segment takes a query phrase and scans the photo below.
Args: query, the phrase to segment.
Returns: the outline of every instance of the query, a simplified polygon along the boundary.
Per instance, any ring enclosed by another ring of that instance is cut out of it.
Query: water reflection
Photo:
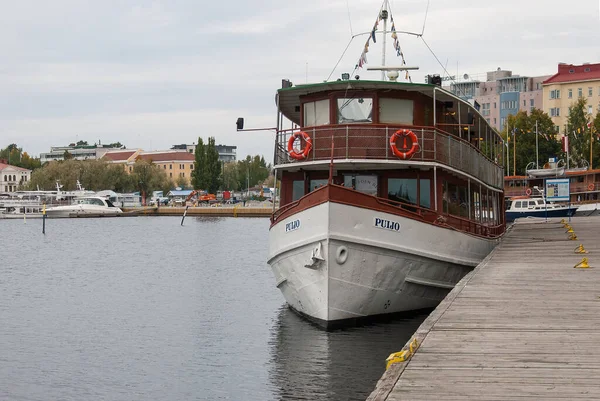
[[[427,316],[425,313],[387,323],[328,332],[312,325],[284,306],[279,310],[277,319],[272,329],[269,344],[271,355],[269,373],[275,396],[281,400],[365,400],[385,370],[385,360],[390,353],[399,351]]]

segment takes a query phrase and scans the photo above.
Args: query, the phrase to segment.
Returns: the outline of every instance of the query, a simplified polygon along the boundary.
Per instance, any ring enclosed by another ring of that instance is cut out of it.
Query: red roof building
[[[544,103],[543,110],[550,116],[556,127],[556,132],[564,133],[570,108],[581,98],[585,99],[586,105],[586,112],[590,119],[593,119],[596,114],[600,111],[600,63],[591,64],[587,63],[579,65],[560,63],[558,66],[558,72],[543,82],[543,99]]]

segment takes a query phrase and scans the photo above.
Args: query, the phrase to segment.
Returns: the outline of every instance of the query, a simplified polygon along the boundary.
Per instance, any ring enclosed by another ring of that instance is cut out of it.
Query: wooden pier
[[[546,221],[518,221],[506,235],[499,246],[472,272],[461,281],[423,323],[385,373],[369,397],[369,401],[386,400],[600,400],[600,216],[571,218],[572,234],[558,218]],[[590,268],[574,267],[586,257]]]
[[[226,217],[269,217],[273,211],[272,207],[254,207],[235,206],[231,207],[188,207],[186,215],[193,217],[201,216]],[[149,207],[123,208],[124,215],[131,216],[182,216],[186,210],[186,207],[180,207],[162,206],[160,207]]]

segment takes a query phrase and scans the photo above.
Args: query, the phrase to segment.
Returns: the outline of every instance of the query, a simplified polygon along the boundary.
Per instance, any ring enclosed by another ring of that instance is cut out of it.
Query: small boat
[[[14,205],[10,205],[12,206],[0,207],[0,219],[17,219],[38,218],[42,217],[42,205],[24,205],[20,206]]]
[[[581,204],[577,209],[577,213],[578,215],[587,216],[591,216],[600,215],[600,203],[587,203],[585,204]]]
[[[68,205],[50,207],[46,209],[46,214],[48,218],[84,217],[116,217],[122,215],[122,210],[114,205],[110,200],[102,197],[85,197],[77,199],[75,203]]]
[[[533,162],[529,163],[526,168],[526,173],[528,177],[533,178],[543,178],[560,177],[564,176],[565,172],[565,165],[562,159],[555,163],[552,159],[544,165],[543,168],[535,168],[537,163]]]
[[[507,208],[505,214],[505,218],[507,222],[511,222],[518,218],[527,217],[547,218],[566,217],[571,217],[575,215],[578,210],[578,206],[574,205],[568,205],[546,202],[544,197],[519,196],[507,200]]]

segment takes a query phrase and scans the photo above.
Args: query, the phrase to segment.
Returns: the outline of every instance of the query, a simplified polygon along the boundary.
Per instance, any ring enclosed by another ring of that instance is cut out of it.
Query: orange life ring
[[[594,187],[594,183],[590,183],[588,186],[588,190],[590,191],[594,190],[595,186]]]
[[[418,139],[416,135],[411,131],[407,129],[400,129],[394,133],[390,139],[390,147],[394,155],[399,158],[404,159],[410,159],[417,151],[419,147]],[[397,146],[396,142],[400,137],[404,137],[404,144],[403,149],[407,149],[406,140],[407,137],[411,139],[412,144],[409,150],[405,152],[400,151]]]
[[[531,195],[532,191],[531,188],[527,188],[525,192],[527,196]]]
[[[306,159],[312,147],[312,141],[310,137],[307,133],[302,131],[298,131],[291,135],[290,139],[288,141],[288,145],[287,150],[290,157],[297,160],[301,160]],[[294,148],[294,144],[295,140],[300,137],[305,141],[305,148],[298,151]]]

